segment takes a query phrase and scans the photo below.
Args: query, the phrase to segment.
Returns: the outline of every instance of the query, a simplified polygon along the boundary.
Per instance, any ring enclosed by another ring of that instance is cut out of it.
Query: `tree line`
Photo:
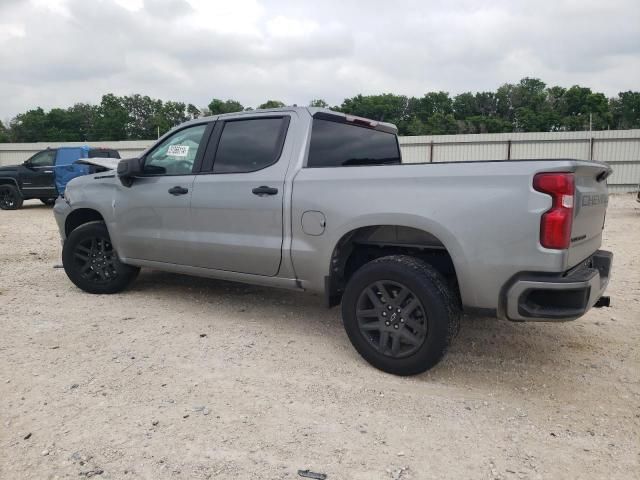
[[[421,97],[411,97],[389,93],[377,95],[358,95],[346,99],[339,105],[331,106],[322,99],[311,100],[310,106],[324,107],[350,114],[397,124],[400,135],[424,135],[470,133],[539,132],[618,129],[640,128],[640,92],[632,91],[620,92],[617,97],[608,98],[603,94],[578,85],[567,88],[556,86],[549,87],[539,79],[526,77],[514,84],[504,84],[495,91],[467,92],[452,96],[443,91],[427,93]],[[181,102],[160,100],[141,95],[117,96],[111,93],[103,96],[99,105],[79,103],[65,109],[55,108],[48,111],[38,108],[19,114],[5,126],[0,121],[0,142],[42,142],[135,140],[152,139],[187,120],[209,115],[251,110],[235,100],[223,100],[215,98],[204,108]],[[282,101],[269,100],[256,108],[272,108],[286,106]]]

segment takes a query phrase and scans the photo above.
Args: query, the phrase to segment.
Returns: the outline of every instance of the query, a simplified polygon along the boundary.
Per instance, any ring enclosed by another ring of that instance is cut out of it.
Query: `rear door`
[[[575,172],[575,202],[568,262],[569,266],[572,267],[591,255],[601,245],[602,235],[608,201],[608,191],[606,179],[611,169],[605,164],[594,162],[580,162]]]
[[[136,178],[130,187],[119,185],[114,200],[114,210],[117,226],[114,230],[117,234],[117,246],[120,255],[127,258],[183,265],[193,265],[192,250],[190,244],[192,237],[190,217],[190,206],[195,176],[194,171],[198,170],[207,141],[211,132],[212,124],[203,123],[182,128],[166,138],[147,153],[143,159],[143,175]]]
[[[292,150],[292,139],[286,136],[291,119],[290,114],[250,116],[241,116],[217,121],[205,158],[204,171],[194,180],[192,202],[192,226],[194,234],[194,253],[197,266],[207,268],[266,276],[275,276],[278,272],[281,260],[283,233],[283,197],[285,177]]]

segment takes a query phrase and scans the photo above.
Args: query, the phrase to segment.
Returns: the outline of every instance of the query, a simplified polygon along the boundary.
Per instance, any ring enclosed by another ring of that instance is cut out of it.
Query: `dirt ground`
[[[326,473],[329,479],[383,479],[640,478],[640,208],[631,196],[612,196],[603,245],[615,253],[611,308],[594,310],[578,321],[562,324],[520,324],[481,318],[463,318],[462,331],[445,360],[431,371],[413,378],[398,378],[373,369],[358,356],[343,331],[338,309],[325,310],[321,297],[144,270],[129,292],[112,296],[93,296],[78,291],[54,265],[59,259],[59,240],[51,209],[30,201],[22,210],[0,214],[0,478],[201,479],[295,479],[299,468]]]

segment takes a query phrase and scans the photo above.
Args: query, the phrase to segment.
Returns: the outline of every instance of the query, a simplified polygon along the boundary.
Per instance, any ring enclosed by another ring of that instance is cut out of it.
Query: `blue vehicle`
[[[62,147],[40,151],[20,165],[4,166],[0,168],[0,209],[7,210],[15,210],[21,207],[24,200],[33,199],[38,199],[47,205],[53,205],[57,197],[63,194],[67,184],[71,179],[92,173],[94,166],[76,163],[79,159],[92,158],[120,158],[119,152],[113,149],[83,146],[81,147]]]

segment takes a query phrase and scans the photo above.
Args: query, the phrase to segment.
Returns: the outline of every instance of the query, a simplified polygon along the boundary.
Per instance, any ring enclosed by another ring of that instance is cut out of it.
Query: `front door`
[[[143,158],[143,175],[135,179],[130,187],[119,185],[114,200],[115,219],[117,224],[113,231],[118,233],[115,239],[119,254],[123,258],[144,260],[183,265],[193,264],[190,247],[191,237],[190,206],[195,176],[194,171],[202,155],[210,129],[206,123],[186,127],[176,132],[162,141]]]
[[[266,115],[257,117],[228,119],[217,122],[207,151],[202,174],[197,176],[193,185],[192,208],[192,220],[194,240],[195,265],[207,268],[266,276],[277,275],[280,266],[283,237],[283,205],[285,178],[293,143],[286,135],[291,119],[289,115]]]
[[[36,154],[24,163],[20,171],[20,178],[25,196],[42,197],[49,197],[53,198],[57,197],[57,192],[55,187],[54,168],[55,159],[57,150],[46,150]]]

